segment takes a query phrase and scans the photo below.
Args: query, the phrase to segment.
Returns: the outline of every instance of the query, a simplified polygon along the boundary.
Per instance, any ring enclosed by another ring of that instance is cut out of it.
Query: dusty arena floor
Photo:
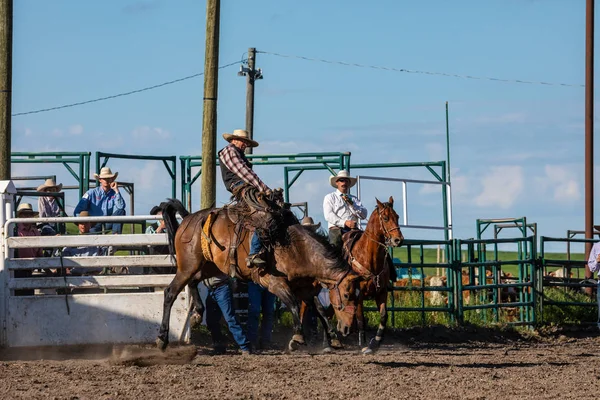
[[[291,355],[277,350],[269,350],[256,355],[242,356],[233,349],[223,356],[211,356],[209,347],[204,345],[173,348],[164,353],[151,348],[137,347],[60,350],[38,349],[27,352],[7,351],[0,353],[0,392],[5,399],[259,399],[467,399],[589,399],[597,397],[600,374],[600,337],[594,332],[525,337],[515,334],[502,334],[495,331],[456,331],[440,328],[426,331],[404,331],[391,336],[378,354],[370,356],[359,355],[358,348],[350,346],[333,354],[321,354],[315,348],[305,348]]]

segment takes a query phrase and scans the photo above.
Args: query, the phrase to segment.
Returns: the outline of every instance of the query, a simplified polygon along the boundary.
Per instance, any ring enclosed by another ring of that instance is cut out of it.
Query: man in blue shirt
[[[119,172],[112,173],[111,169],[107,167],[103,167],[99,174],[94,174],[95,178],[99,179],[100,185],[87,191],[77,205],[74,211],[74,216],[78,216],[81,211],[88,211],[90,216],[120,216],[125,215],[125,202],[119,190],[117,182],[115,180]],[[105,223],[107,231],[111,229],[113,233],[118,234],[122,232],[122,223]],[[102,231],[102,223],[98,223],[90,229],[90,232],[95,233]]]

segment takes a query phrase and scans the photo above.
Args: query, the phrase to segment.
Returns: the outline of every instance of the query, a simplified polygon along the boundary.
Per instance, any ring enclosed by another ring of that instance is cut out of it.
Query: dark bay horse
[[[388,246],[396,247],[401,245],[404,239],[398,223],[398,215],[393,208],[393,197],[390,197],[388,203],[382,203],[376,198],[376,207],[369,219],[364,232],[360,231],[353,231],[346,233],[343,237],[344,242],[343,247],[344,254],[354,271],[362,277],[360,284],[360,291],[356,315],[360,346],[365,345],[365,322],[363,304],[363,299],[374,299],[380,314],[380,322],[375,336],[369,341],[368,346],[361,350],[366,354],[371,353],[378,349],[383,338],[385,328],[387,321],[387,312],[386,308],[388,289],[388,282],[392,273],[395,277],[395,271],[391,271],[393,264],[388,252]]]
[[[314,284],[315,279],[330,288],[330,296],[338,321],[338,330],[344,335],[349,334],[356,310],[357,287],[356,283],[359,278],[339,255],[329,247],[328,243],[302,227],[289,210],[285,210],[296,222],[286,226],[283,237],[273,248],[274,268],[267,268],[262,272],[255,268],[251,269],[247,267],[245,261],[249,248],[249,231],[242,228],[240,244],[236,252],[239,277],[244,280],[252,280],[264,286],[272,293],[278,296],[292,314],[294,325],[294,334],[288,346],[290,350],[295,350],[299,344],[304,344],[299,315],[300,299],[308,301],[316,296]],[[162,321],[156,345],[163,349],[168,345],[168,338],[170,314],[174,300],[185,286],[189,287],[194,307],[193,319],[201,320],[204,309],[197,287],[200,281],[216,275],[220,272],[230,274],[230,248],[234,239],[236,226],[225,209],[203,210],[190,215],[178,200],[170,200],[164,205],[162,214],[166,224],[172,254],[176,254],[177,270],[175,277],[165,292]],[[261,211],[254,211],[254,217],[265,221],[269,219],[267,214],[260,215]],[[184,217],[180,226],[175,215],[177,211]],[[208,230],[206,222],[210,216],[213,221]]]

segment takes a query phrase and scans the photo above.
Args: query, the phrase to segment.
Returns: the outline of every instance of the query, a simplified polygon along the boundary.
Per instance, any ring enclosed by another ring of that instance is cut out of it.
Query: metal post
[[[594,10],[595,0],[587,0],[586,7],[586,68],[585,107],[585,239],[593,239],[593,216],[594,212],[593,201],[593,152],[594,92]],[[593,243],[587,242],[585,246],[586,261],[588,259]],[[585,269],[585,275],[586,279],[592,278],[593,275],[586,264]],[[591,288],[586,288],[586,292],[592,293]]]
[[[13,0],[0,0],[0,180],[9,180],[11,176],[11,108],[12,86],[12,39],[13,17]]]
[[[216,138],[217,116],[218,72],[219,46],[220,2],[220,0],[207,0],[206,40],[205,51],[205,69],[203,111],[202,152],[201,209],[211,208],[215,206],[216,202]]]

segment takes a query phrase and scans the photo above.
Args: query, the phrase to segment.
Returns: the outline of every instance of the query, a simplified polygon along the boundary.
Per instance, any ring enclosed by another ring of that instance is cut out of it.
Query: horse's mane
[[[330,244],[327,237],[321,234],[316,232],[312,229],[302,225],[298,224],[298,229],[288,229],[288,233],[291,242],[302,240],[306,240],[306,236],[310,237],[317,244],[312,246],[314,251],[316,251],[325,258],[334,262],[329,267],[334,270],[345,271],[349,268],[347,264],[342,258],[340,250]]]

